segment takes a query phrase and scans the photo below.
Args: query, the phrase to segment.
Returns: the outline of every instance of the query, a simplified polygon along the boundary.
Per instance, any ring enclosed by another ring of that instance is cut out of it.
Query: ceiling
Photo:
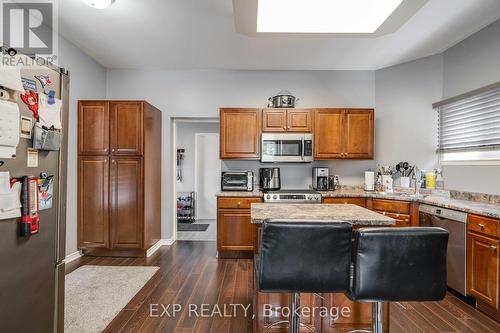
[[[438,53],[443,51],[500,18],[500,0],[430,0],[393,34],[369,38],[323,37],[252,37],[236,32],[232,0],[118,0],[105,10],[97,10],[90,7],[81,0],[65,0],[59,2],[59,28],[62,35],[107,68],[164,69],[255,69],[278,70],[374,70]]]

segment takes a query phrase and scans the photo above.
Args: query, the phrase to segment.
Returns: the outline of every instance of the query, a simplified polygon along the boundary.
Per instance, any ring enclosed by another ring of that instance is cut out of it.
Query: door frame
[[[172,228],[173,233],[172,238],[173,242],[177,241],[177,195],[176,176],[177,140],[177,124],[186,122],[191,123],[220,123],[219,117],[170,117],[170,128],[170,141],[171,143],[169,149],[171,149],[170,154],[170,164],[171,168],[169,177],[171,181],[170,188],[172,194],[171,203],[172,210],[171,214]]]

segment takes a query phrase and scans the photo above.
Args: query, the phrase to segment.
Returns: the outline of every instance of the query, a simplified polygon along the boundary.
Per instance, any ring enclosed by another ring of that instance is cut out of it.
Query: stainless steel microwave
[[[313,135],[309,133],[263,133],[261,141],[261,162],[313,162]]]

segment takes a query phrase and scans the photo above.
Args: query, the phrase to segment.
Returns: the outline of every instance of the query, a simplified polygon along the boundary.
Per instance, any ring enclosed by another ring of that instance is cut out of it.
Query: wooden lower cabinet
[[[394,227],[410,227],[419,225],[419,220],[418,203],[395,200],[381,199],[375,199],[367,199],[367,208],[387,216],[396,220]]]
[[[496,220],[475,215],[469,215],[468,225],[467,246],[467,289],[468,295],[477,299],[477,307],[500,322],[500,302],[499,298],[500,270],[500,256],[499,252],[500,242],[498,235],[500,220]]]
[[[331,197],[327,197],[323,199],[323,203],[326,204],[352,204],[357,205],[361,207],[366,208],[366,199],[364,198],[344,197],[346,198],[335,197],[335,198]]]
[[[252,257],[255,248],[254,239],[255,241],[256,226],[251,221],[251,203],[263,201],[260,197],[219,197],[217,201],[217,249],[219,258],[232,257]]]
[[[117,249],[121,248],[128,249],[139,249],[143,247],[143,197],[142,193],[143,189],[142,182],[142,158],[127,157],[129,158],[112,158],[110,170],[110,212],[111,232],[111,249]]]
[[[85,156],[79,158],[78,185],[79,189],[78,208],[78,241],[79,247],[92,248],[109,247],[109,216],[108,212],[109,198],[109,158],[101,156]]]

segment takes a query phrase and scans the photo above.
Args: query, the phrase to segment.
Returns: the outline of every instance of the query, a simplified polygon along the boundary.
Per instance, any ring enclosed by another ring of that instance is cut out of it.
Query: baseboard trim
[[[161,246],[165,246],[172,245],[175,241],[174,237],[166,239],[161,239],[147,250],[146,255],[146,257],[149,257],[155,253]]]
[[[83,253],[79,250],[77,251],[72,253],[66,256],[64,260],[65,264],[67,264],[83,256]]]

